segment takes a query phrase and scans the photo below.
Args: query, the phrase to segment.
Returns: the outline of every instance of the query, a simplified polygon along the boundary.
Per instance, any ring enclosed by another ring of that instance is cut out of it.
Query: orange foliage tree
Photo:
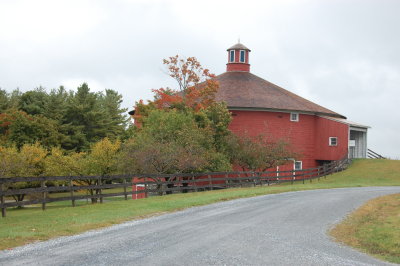
[[[145,105],[142,100],[136,103],[135,110],[135,121],[140,124],[143,116],[147,116],[150,110],[155,108],[164,110],[173,109],[181,110],[190,109],[196,112],[206,109],[215,103],[215,94],[219,87],[218,82],[214,79],[215,75],[209,72],[209,70],[202,67],[195,57],[190,57],[184,60],[177,55],[163,60],[163,64],[167,65],[167,71],[168,75],[177,81],[179,88],[175,90],[167,87],[158,89],[153,89],[154,95],[154,100]]]
[[[231,116],[225,103],[215,102],[215,95],[219,86],[214,74],[211,74],[209,70],[202,67],[195,57],[183,59],[178,56],[172,56],[162,62],[166,65],[168,75],[177,81],[177,89],[172,89],[167,87],[154,90],[154,99],[145,104],[142,100],[136,103],[134,116],[136,128],[134,139],[128,144],[135,148],[124,147],[124,150],[130,150],[124,154],[131,165],[135,161],[137,166],[136,170],[144,173],[149,172],[165,173],[178,172],[216,171],[230,169],[229,157],[224,153],[224,137],[229,134],[228,126],[231,120]],[[186,127],[181,127],[179,121],[185,121]],[[158,132],[162,132],[162,137],[158,136]],[[128,167],[131,172],[133,167]],[[188,140],[182,143],[184,139]]]

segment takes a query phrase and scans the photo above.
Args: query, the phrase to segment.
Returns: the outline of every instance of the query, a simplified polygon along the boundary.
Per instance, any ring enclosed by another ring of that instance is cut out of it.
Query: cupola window
[[[229,60],[230,62],[234,62],[235,58],[235,51],[234,50],[230,50],[229,55],[230,53],[230,59]]]
[[[240,62],[243,63],[245,62],[245,51],[244,50],[240,50]]]

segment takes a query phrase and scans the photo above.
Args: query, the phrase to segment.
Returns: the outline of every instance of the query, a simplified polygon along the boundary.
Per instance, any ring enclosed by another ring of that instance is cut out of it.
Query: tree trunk
[[[25,196],[25,194],[20,194],[18,195],[12,195],[13,199],[17,202],[23,201]],[[23,208],[23,206],[19,206],[16,208]]]
[[[167,184],[167,188],[173,188],[174,186],[174,184]],[[172,191],[166,191],[167,196],[168,194],[172,194]],[[166,181],[168,182],[171,180],[168,178],[166,178]]]
[[[91,196],[96,195],[98,194],[98,190],[96,189],[97,190],[93,189],[90,189],[89,191]],[[98,202],[98,199],[94,197],[91,197],[91,203],[94,204]]]

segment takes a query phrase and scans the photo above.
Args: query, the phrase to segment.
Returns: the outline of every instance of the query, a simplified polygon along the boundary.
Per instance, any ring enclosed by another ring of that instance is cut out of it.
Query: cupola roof
[[[232,50],[243,50],[252,51],[244,45],[239,42],[240,43],[238,43],[227,49],[227,51]]]

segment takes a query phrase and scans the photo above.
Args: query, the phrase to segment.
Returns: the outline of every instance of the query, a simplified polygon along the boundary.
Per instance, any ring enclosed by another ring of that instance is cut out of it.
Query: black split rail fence
[[[177,174],[135,174],[104,176],[75,176],[31,177],[0,178],[0,207],[2,211],[2,217],[5,217],[7,208],[40,204],[45,211],[47,203],[62,201],[71,201],[71,206],[75,206],[77,200],[89,200],[102,203],[104,198],[113,197],[122,197],[126,200],[135,195],[153,196],[166,194],[194,192],[239,187],[260,186],[277,184],[287,182],[300,182],[311,181],[344,170],[350,163],[350,159],[345,159],[331,162],[320,167],[300,170],[252,172],[254,171],[240,172],[181,173]],[[86,194],[81,192],[86,190]]]

